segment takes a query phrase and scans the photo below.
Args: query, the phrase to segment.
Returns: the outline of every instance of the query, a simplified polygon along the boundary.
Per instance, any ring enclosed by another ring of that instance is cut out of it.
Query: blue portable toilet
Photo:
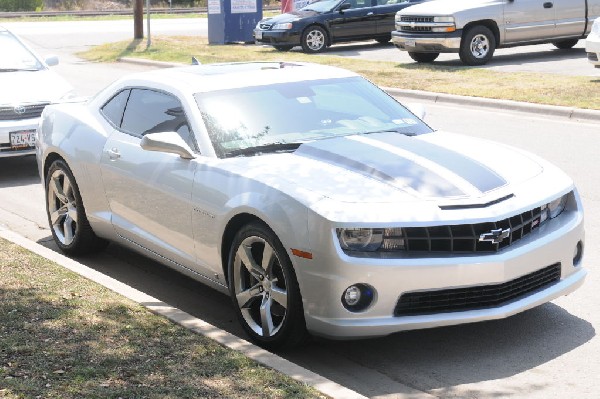
[[[253,34],[253,30],[257,24],[262,18],[262,0],[208,0],[208,36],[209,44],[221,44],[241,42],[248,43],[254,42]]]

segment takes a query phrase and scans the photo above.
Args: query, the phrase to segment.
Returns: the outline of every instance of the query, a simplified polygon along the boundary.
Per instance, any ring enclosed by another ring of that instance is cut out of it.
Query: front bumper
[[[300,32],[289,30],[263,30],[255,29],[253,32],[254,39],[257,44],[280,45],[294,45],[292,46],[300,45]]]
[[[37,129],[39,118],[32,118],[34,119],[0,121],[0,158],[31,155],[35,155],[35,147],[30,147],[19,149],[15,149],[11,148],[10,135],[11,132],[26,131],[34,131]]]
[[[597,68],[600,68],[600,36],[598,35],[590,34],[586,40],[586,50],[588,61]]]
[[[462,256],[415,257],[401,259],[359,258],[347,256],[336,244],[321,252],[316,252],[313,260],[295,258],[296,267],[302,292],[307,328],[314,334],[337,339],[350,339],[382,336],[401,331],[452,325],[505,318],[532,308],[572,292],[583,284],[587,272],[580,263],[574,264],[574,248],[584,243],[583,213],[579,210],[570,210],[557,219],[547,222],[533,233],[497,253]],[[402,293],[429,292],[458,288],[487,287],[507,283],[555,264],[560,264],[560,280],[521,296],[492,307],[467,310],[403,316],[393,316]],[[342,305],[341,300],[344,290],[349,286],[357,283],[368,284],[375,292],[373,304],[362,312],[351,312]],[[335,242],[336,237],[315,237],[315,242]]]
[[[410,52],[421,53],[459,53],[462,33],[461,29],[451,33],[435,34],[421,34],[407,33],[399,31],[392,31],[392,41],[398,49]]]

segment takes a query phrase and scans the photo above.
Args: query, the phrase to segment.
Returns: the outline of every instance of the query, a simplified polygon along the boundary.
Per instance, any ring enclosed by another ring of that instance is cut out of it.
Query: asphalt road
[[[569,296],[505,320],[428,330],[401,333],[375,340],[339,342],[316,340],[284,356],[294,362],[367,396],[381,398],[459,397],[486,398],[510,397],[515,398],[597,398],[600,387],[597,377],[600,367],[600,342],[594,329],[600,326],[598,276],[593,270],[600,257],[598,243],[600,232],[593,222],[600,219],[600,170],[594,167],[597,156],[599,124],[482,109],[425,104],[428,110],[427,121],[434,127],[507,143],[529,150],[554,162],[575,179],[586,207],[587,246],[584,263],[592,272],[581,289]],[[227,297],[136,254],[112,244],[105,253],[82,261],[88,265],[221,328],[243,337]],[[44,209],[44,197],[33,158],[23,159],[0,159],[0,223],[23,235],[52,247]],[[75,48],[81,48],[81,42],[68,47],[66,38],[61,46],[49,47],[58,40],[40,30],[39,34],[26,37],[44,53],[60,53],[63,62],[57,69],[84,95],[92,94],[98,88],[127,72],[147,68],[123,64],[106,65],[82,63],[69,53]]]

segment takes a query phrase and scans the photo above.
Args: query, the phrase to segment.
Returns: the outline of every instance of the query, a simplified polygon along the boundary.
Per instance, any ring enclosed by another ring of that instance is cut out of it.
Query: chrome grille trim
[[[42,113],[44,109],[50,103],[46,102],[45,103],[23,104],[12,105],[8,106],[6,105],[0,106],[0,121],[13,120],[20,120],[31,119],[39,117]],[[15,108],[19,106],[25,110],[21,113],[16,112]]]

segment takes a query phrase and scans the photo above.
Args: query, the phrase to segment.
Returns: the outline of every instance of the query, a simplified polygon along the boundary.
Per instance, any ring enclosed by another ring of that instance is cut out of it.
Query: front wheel
[[[388,43],[391,39],[391,33],[376,38],[375,39],[378,43],[383,44]]]
[[[284,347],[291,347],[300,343],[306,337],[306,330],[300,292],[295,274],[288,256],[276,235],[263,223],[253,222],[243,227],[235,236],[228,259],[229,292],[236,310],[236,314],[244,329],[254,342],[263,347],[272,350]]]
[[[496,40],[494,35],[490,29],[484,26],[478,25],[471,28],[466,32],[462,39],[459,54],[461,61],[467,65],[474,66],[484,65],[490,61],[494,53],[496,46]]]
[[[301,42],[302,48],[305,53],[316,53],[324,51],[326,49],[328,41],[328,35],[324,28],[314,25],[308,27],[303,33]]]
[[[65,162],[61,160],[56,160],[50,166],[45,183],[46,197],[46,207],[49,224],[54,240],[61,251],[69,255],[83,255],[104,249],[108,245],[106,241],[96,236],[89,224],[78,187],[72,172]]]
[[[552,43],[556,48],[561,49],[570,49],[575,46],[578,43],[578,39],[571,39],[567,40],[557,41]]]
[[[412,52],[408,52],[408,55],[415,61],[419,63],[430,63],[437,59],[439,55],[439,53],[424,53]]]

